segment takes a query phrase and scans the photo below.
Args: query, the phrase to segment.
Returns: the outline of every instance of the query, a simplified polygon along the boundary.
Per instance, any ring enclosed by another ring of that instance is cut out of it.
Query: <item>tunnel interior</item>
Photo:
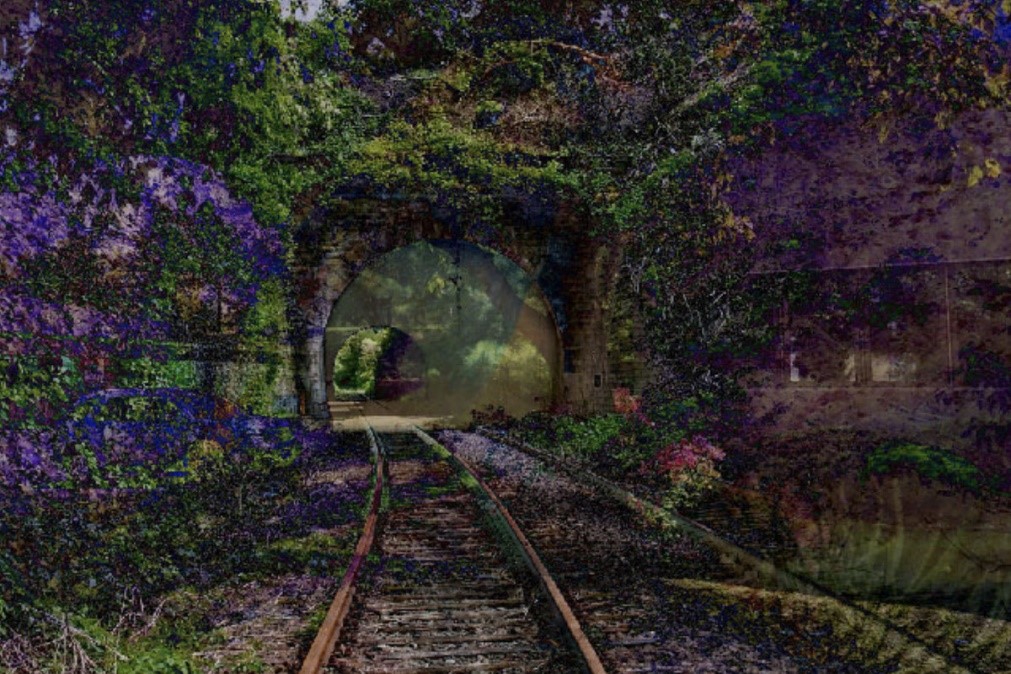
[[[423,353],[411,336],[399,329],[387,326],[376,326],[359,330],[350,335],[336,352],[333,365],[333,386],[335,400],[398,400],[419,389],[423,384],[426,367]]]
[[[559,334],[551,310],[531,275],[502,254],[466,242],[425,240],[385,253],[356,275],[333,304],[325,333],[323,360],[328,400],[363,398],[379,402],[389,413],[468,418],[473,410],[500,409],[514,416],[549,407],[557,400],[560,385],[561,353]]]

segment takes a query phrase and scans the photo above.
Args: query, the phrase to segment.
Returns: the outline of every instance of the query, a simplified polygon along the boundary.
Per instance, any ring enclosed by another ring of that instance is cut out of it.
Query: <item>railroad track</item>
[[[968,671],[861,608],[811,593],[811,588],[689,521],[672,523],[680,533],[674,539],[655,535],[658,530],[640,519],[651,507],[606,482],[581,484],[512,448],[455,441],[453,455],[422,432],[376,435],[369,431],[378,465],[372,510],[353,562],[302,669],[303,674],[367,672],[476,672],[613,673],[722,671],[835,672],[893,671],[948,672]],[[384,498],[388,504],[381,519],[377,511]],[[355,598],[358,575],[366,578]]]
[[[522,451],[473,434],[451,433],[445,441],[455,454],[470,462],[504,500],[535,544],[581,619],[609,673],[725,671],[830,672],[907,671],[952,673],[974,671],[931,650],[927,644],[859,606],[823,594],[820,589],[727,542],[697,523],[671,516],[600,479],[584,474],[578,481],[569,475],[570,469],[527,447]]]
[[[500,502],[444,450],[421,432],[377,435],[369,431],[378,462],[372,508],[353,562],[301,670],[303,674],[445,672],[604,672],[574,616],[522,533],[517,531]],[[381,516],[376,510],[385,503]]]

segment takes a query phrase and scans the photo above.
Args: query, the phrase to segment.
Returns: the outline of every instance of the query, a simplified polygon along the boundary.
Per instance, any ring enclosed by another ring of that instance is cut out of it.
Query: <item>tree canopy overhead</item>
[[[113,154],[175,155],[222,170],[240,196],[250,199],[265,225],[288,221],[299,199],[316,199],[327,185],[362,174],[381,184],[398,181],[413,189],[469,191],[543,182],[565,189],[578,185],[584,200],[619,220],[630,205],[616,203],[612,188],[678,167],[669,156],[759,145],[813,117],[868,116],[929,110],[939,121],[959,109],[1007,97],[1008,9],[1003,2],[739,2],[650,1],[630,4],[536,0],[415,2],[380,0],[324,3],[311,21],[296,21],[272,2],[175,0],[164,3],[52,0],[46,3],[10,2],[4,12],[3,116],[9,145],[32,146],[31,154],[55,161],[61,176],[73,173],[70,164]]]

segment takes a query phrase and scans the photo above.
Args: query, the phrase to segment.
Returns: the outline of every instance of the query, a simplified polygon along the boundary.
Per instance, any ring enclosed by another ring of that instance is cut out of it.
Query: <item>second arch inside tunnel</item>
[[[323,361],[328,400],[352,397],[371,399],[386,412],[407,415],[435,415],[465,421],[475,409],[499,408],[514,416],[549,407],[559,398],[561,357],[560,339],[553,315],[533,277],[505,255],[465,242],[425,240],[394,250],[380,257],[355,277],[333,304],[325,333]]]

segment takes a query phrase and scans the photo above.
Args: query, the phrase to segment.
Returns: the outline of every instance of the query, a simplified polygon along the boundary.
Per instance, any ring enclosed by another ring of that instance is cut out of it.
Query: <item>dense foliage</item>
[[[289,197],[300,190],[307,171],[267,157],[281,148],[309,145],[281,115],[299,114],[293,97],[305,86],[281,19],[270,5],[240,2],[211,3],[6,2],[0,13],[0,129],[0,423],[0,497],[3,503],[0,608],[3,666],[26,671],[89,671],[118,656],[103,657],[95,635],[113,627],[122,602],[146,602],[183,584],[215,582],[241,570],[255,552],[246,528],[276,515],[291,487],[295,454],[318,442],[274,420],[229,416],[216,419],[193,398],[169,391],[188,427],[148,423],[100,424],[76,415],[88,391],[126,385],[215,388],[213,362],[237,350],[268,362],[285,340],[287,299],[283,291]],[[244,403],[270,410],[270,361],[266,381],[244,383]],[[333,141],[335,137],[300,121],[299,132]],[[192,427],[211,424],[215,431],[191,438]],[[325,59],[319,46],[306,46],[306,58]],[[232,56],[256,59],[239,73]],[[64,650],[42,647],[60,637]],[[304,121],[326,125],[322,114]],[[327,111],[336,97],[322,95]]]
[[[644,493],[672,511],[692,511],[717,492],[721,477],[720,467],[728,454],[701,434],[720,427],[716,420],[707,417],[698,401],[692,397],[652,408],[659,416],[652,418],[643,413],[640,399],[630,396],[618,401],[618,413],[582,418],[564,415],[532,414],[519,421],[507,424],[491,415],[487,423],[507,425],[515,438],[539,449],[557,454],[561,459],[583,465],[600,474],[624,484],[632,490]]]
[[[921,116],[930,127],[943,127],[955,113],[975,106],[1000,105],[1007,95],[1009,18],[1005,4],[981,2],[797,2],[743,3],[649,2],[620,6],[594,2],[519,1],[478,6],[468,2],[414,3],[354,1],[353,68],[369,81],[381,113],[377,127],[352,162],[358,175],[456,207],[460,218],[497,222],[503,200],[516,192],[565,202],[588,217],[591,232],[620,245],[624,256],[617,293],[634,304],[646,328],[638,347],[650,357],[660,391],[734,401],[734,369],[740,359],[770,337],[757,319],[765,309],[740,290],[755,255],[795,240],[796,232],[757,232],[723,200],[733,159],[790,138],[812,126],[857,118],[887,131],[897,115]],[[663,393],[646,397],[648,404],[665,404]]]
[[[827,2],[713,3],[655,1],[620,7],[598,2],[416,3],[369,0],[326,5],[311,21],[285,20],[273,4],[226,0],[157,4],[53,0],[38,7],[23,2],[7,10],[2,88],[6,185],[23,218],[55,218],[33,240],[37,246],[98,252],[65,269],[64,279],[39,279],[49,295],[24,287],[14,304],[72,299],[79,290],[116,299],[123,305],[96,307],[122,315],[120,308],[147,306],[146,319],[221,320],[222,307],[242,309],[251,280],[229,235],[247,236],[221,213],[200,215],[197,239],[168,216],[155,217],[150,237],[167,248],[136,256],[114,237],[144,237],[146,224],[144,162],[176,162],[163,173],[184,182],[207,165],[233,192],[223,209],[255,220],[283,242],[292,242],[288,226],[310,203],[326,200],[336,187],[427,197],[455,210],[454,218],[496,224],[503,216],[503,204],[521,194],[542,201],[565,201],[591,218],[593,232],[619,241],[625,253],[619,290],[637,304],[647,326],[644,343],[667,390],[727,395],[727,367],[748,344],[765,338],[750,323],[750,307],[737,290],[750,262],[738,253],[756,234],[721,198],[729,159],[791,134],[815,120],[861,117],[885,124],[898,112],[911,111],[940,125],[961,109],[1006,98],[1009,21],[1005,3]],[[132,295],[107,289],[117,274],[129,278]],[[11,248],[4,272],[20,269],[24,255]],[[158,280],[151,276],[151,260],[168,261]],[[186,218],[206,200],[197,188]],[[115,222],[94,226],[88,208]],[[110,257],[133,265],[110,271]],[[79,282],[88,272],[107,286]],[[34,267],[52,274],[51,257]],[[51,316],[41,303],[32,315]]]
[[[911,470],[923,479],[941,481],[951,485],[971,490],[978,490],[980,486],[980,472],[978,468],[965,459],[942,449],[909,442],[891,442],[879,447],[867,457],[866,473],[885,474],[903,469]]]
[[[410,195],[429,200],[458,221],[499,227],[516,200],[564,205],[591,235],[622,247],[616,292],[645,330],[632,341],[649,358],[655,377],[636,413],[589,422],[562,422],[556,431],[579,452],[612,448],[624,472],[649,461],[677,462],[689,446],[716,462],[700,432],[718,441],[737,418],[737,359],[769,337],[756,319],[764,309],[739,290],[754,254],[790,239],[792,232],[758,232],[724,200],[730,160],[792,137],[807,126],[854,118],[886,129],[896,114],[911,114],[936,127],[968,107],[1006,104],[1011,73],[1009,3],[980,0],[776,0],[761,3],[655,0],[617,5],[597,1],[509,0],[503,2],[375,0],[325,3],[318,16],[295,22],[274,3],[249,0],[7,0],[0,9],[0,487],[6,505],[0,540],[23,542],[0,550],[0,619],[11,613],[12,602],[78,602],[98,614],[113,601],[108,586],[122,569],[144,593],[192,580],[198,572],[179,561],[152,571],[125,542],[127,534],[176,537],[195,491],[176,484],[163,493],[173,522],[159,520],[151,510],[126,511],[145,522],[139,529],[98,530],[90,509],[75,508],[80,489],[113,487],[90,467],[73,472],[72,444],[55,430],[77,400],[91,390],[137,383],[171,387],[216,386],[192,353],[241,352],[264,367],[242,389],[243,402],[266,410],[283,360],[278,348],[291,336],[295,292],[287,283],[299,223],[310,209],[346,194]],[[81,554],[81,566],[64,579],[49,548],[50,566],[26,567],[35,538],[53,536]],[[98,563],[83,548],[98,540],[122,556]],[[173,541],[149,549],[194,556],[194,540]],[[239,465],[223,482],[266,473]],[[1006,423],[979,430],[1006,440]],[[206,465],[220,463],[218,450],[204,445]],[[1000,370],[977,357],[975,370]]]
[[[389,328],[378,328],[360,331],[349,338],[340,349],[335,359],[333,379],[335,388],[341,393],[348,392],[372,397],[376,390],[377,369],[380,359],[389,348],[396,334]]]
[[[6,671],[52,672],[178,672],[203,671],[191,653],[209,643],[218,622],[184,592],[203,593],[236,579],[300,573],[328,577],[348,563],[355,538],[315,537],[313,531],[357,522],[368,481],[313,484],[303,478],[310,468],[331,470],[366,465],[366,453],[355,447],[336,447],[334,435],[325,431],[308,431],[284,420],[263,429],[288,438],[269,450],[298,448],[299,455],[278,462],[274,451],[249,452],[236,447],[209,447],[191,454],[189,479],[164,482],[154,489],[105,491],[53,490],[37,493],[6,493],[0,523],[5,543],[0,553],[0,660]]]

